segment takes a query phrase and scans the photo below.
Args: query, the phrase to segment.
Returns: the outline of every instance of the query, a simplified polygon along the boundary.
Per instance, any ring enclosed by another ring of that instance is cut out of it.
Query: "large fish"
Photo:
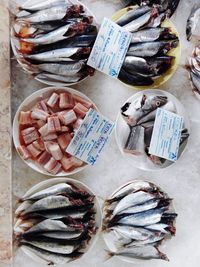
[[[186,30],[187,40],[190,41],[195,30],[199,20],[200,20],[200,5],[195,5],[192,9],[187,21]]]
[[[150,78],[152,77],[147,77],[144,75],[140,74],[136,72],[134,73],[130,73],[130,72],[126,70],[122,67],[121,69],[118,77],[119,79],[120,80],[125,83],[132,86],[145,86],[152,85],[154,83],[153,79]]]

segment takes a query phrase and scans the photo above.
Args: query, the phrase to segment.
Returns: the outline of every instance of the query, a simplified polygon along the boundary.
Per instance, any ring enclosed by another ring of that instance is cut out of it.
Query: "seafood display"
[[[171,55],[172,49],[178,49],[179,43],[179,39],[176,33],[168,26],[164,26],[163,23],[166,18],[166,14],[161,12],[157,7],[150,7],[145,5],[140,7],[128,7],[127,12],[116,20],[115,21],[116,23],[132,33],[132,39],[118,78],[123,82],[129,85],[136,86],[147,86],[154,85],[156,81],[172,69],[175,63],[175,57]]]
[[[39,257],[49,265],[58,264],[65,264],[79,258],[85,253],[89,246],[92,238],[95,234],[98,228],[96,218],[95,196],[90,194],[87,190],[71,180],[70,181],[57,183],[31,193],[26,194],[20,200],[20,204],[15,212],[15,224],[14,228],[15,240],[18,246],[22,247],[23,250],[33,257]]]
[[[120,148],[123,153],[133,159],[143,163],[143,168],[149,166],[148,168],[163,168],[168,166],[173,163],[163,158],[150,154],[149,150],[153,132],[155,121],[156,116],[157,108],[161,108],[174,113],[178,114],[177,103],[175,103],[173,99],[171,99],[169,95],[162,91],[158,90],[155,93],[154,90],[147,90],[143,93],[139,93],[134,97],[130,98],[121,108],[121,110],[117,124],[116,132],[118,137],[117,136],[117,141]],[[186,146],[189,135],[189,131],[184,121],[184,126],[182,132],[180,142],[179,152],[179,156],[183,151]]]
[[[191,40],[197,27],[197,25],[200,20],[200,3],[198,6],[196,5],[193,7],[187,21],[186,30],[186,34],[188,42],[189,41]]]
[[[192,55],[189,59],[189,63],[187,67],[189,71],[190,75],[190,78],[194,94],[196,95],[199,100],[200,98],[200,45],[197,45],[194,50]]]
[[[18,7],[18,11],[15,16],[12,29],[12,36],[11,40],[14,53],[18,61],[23,67],[27,71],[34,77],[45,83],[54,85],[59,83],[64,84],[71,84],[79,82],[88,76],[94,74],[94,71],[91,67],[87,66],[87,60],[90,54],[93,45],[97,35],[97,28],[94,23],[94,19],[85,8],[77,0],[77,4],[73,3],[69,0],[46,0],[41,2],[35,1],[28,1]]]
[[[47,88],[40,92],[34,98],[34,104],[31,100],[31,106],[24,104],[16,116],[17,124],[18,130],[17,142],[14,141],[17,150],[20,155],[25,161],[30,162],[41,168],[39,171],[52,175],[61,174],[65,175],[77,169],[77,170],[86,165],[83,161],[67,153],[67,148],[73,138],[76,131],[82,123],[86,114],[90,108],[95,108],[92,102],[89,101],[86,97],[82,97],[82,95],[77,95],[75,91],[67,89],[49,89]]]
[[[168,261],[168,256],[159,250],[162,243],[176,234],[175,221],[177,215],[174,211],[171,198],[158,187],[154,184],[144,181],[136,180],[120,188],[109,198],[104,202],[104,211],[103,226],[104,238],[110,250],[111,246],[113,250],[109,252],[110,257],[115,256],[119,256],[125,258],[142,260],[159,259]]]
[[[141,6],[145,5],[150,6],[154,6],[158,7],[161,11],[166,13],[169,17],[173,15],[177,8],[179,4],[180,0],[124,0],[125,4],[128,5],[141,5]]]

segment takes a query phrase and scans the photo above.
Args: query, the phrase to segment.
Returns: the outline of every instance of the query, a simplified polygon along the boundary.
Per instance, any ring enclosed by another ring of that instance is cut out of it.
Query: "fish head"
[[[150,112],[166,104],[168,100],[169,99],[165,96],[159,96],[155,95],[157,96],[150,96],[147,100],[144,106],[143,107],[144,112],[146,110]]]

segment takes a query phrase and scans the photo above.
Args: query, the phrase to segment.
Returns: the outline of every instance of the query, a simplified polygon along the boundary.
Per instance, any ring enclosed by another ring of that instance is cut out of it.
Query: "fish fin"
[[[165,254],[159,250],[158,245],[156,245],[154,246],[158,253],[159,253],[160,257],[160,259],[167,261],[169,261],[169,259],[166,254]]]
[[[109,260],[114,256],[115,256],[115,253],[108,250],[103,250],[107,253],[106,254],[104,262],[108,261]]]

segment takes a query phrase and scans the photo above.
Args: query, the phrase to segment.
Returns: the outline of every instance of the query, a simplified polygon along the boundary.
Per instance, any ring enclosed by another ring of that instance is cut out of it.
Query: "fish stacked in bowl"
[[[25,252],[35,258],[38,258],[49,264],[64,264],[81,257],[86,251],[92,238],[95,234],[97,229],[96,218],[95,197],[85,189],[72,182],[61,182],[30,193],[29,192],[20,200],[22,202],[15,212],[16,220],[14,229],[16,241],[22,248]]]
[[[179,43],[178,37],[167,24],[163,24],[166,18],[166,13],[160,13],[159,8],[146,6],[142,6],[140,7],[128,7],[125,14],[115,21],[119,25],[128,31],[132,33],[132,39],[121,70],[118,78],[125,83],[134,86],[145,86],[154,85],[154,83],[171,69],[174,64],[175,58],[174,56],[170,55],[172,50],[178,47]]]
[[[193,53],[192,57],[189,60],[189,65],[190,77],[193,89],[194,94],[196,95],[199,100],[200,98],[200,45],[197,45],[194,50]]]
[[[105,240],[109,248],[111,249],[110,256],[120,256],[124,258],[145,260],[152,259],[159,259],[168,260],[167,256],[159,250],[159,248],[165,239],[170,239],[175,233],[175,219],[177,215],[174,211],[172,205],[172,200],[159,188],[154,184],[144,181],[140,181],[138,180],[125,185],[116,191],[110,198],[105,201],[104,208],[104,218],[103,227]]]
[[[34,75],[35,78],[45,83],[54,85],[59,83],[66,84],[71,84],[79,82],[89,75],[93,75],[94,70],[86,64],[97,34],[97,28],[93,23],[94,17],[77,1],[61,0],[46,0],[41,2],[35,1],[28,1],[18,8],[21,10],[16,14],[13,25],[11,42],[14,53],[17,58],[18,62],[22,65],[25,70]]]

